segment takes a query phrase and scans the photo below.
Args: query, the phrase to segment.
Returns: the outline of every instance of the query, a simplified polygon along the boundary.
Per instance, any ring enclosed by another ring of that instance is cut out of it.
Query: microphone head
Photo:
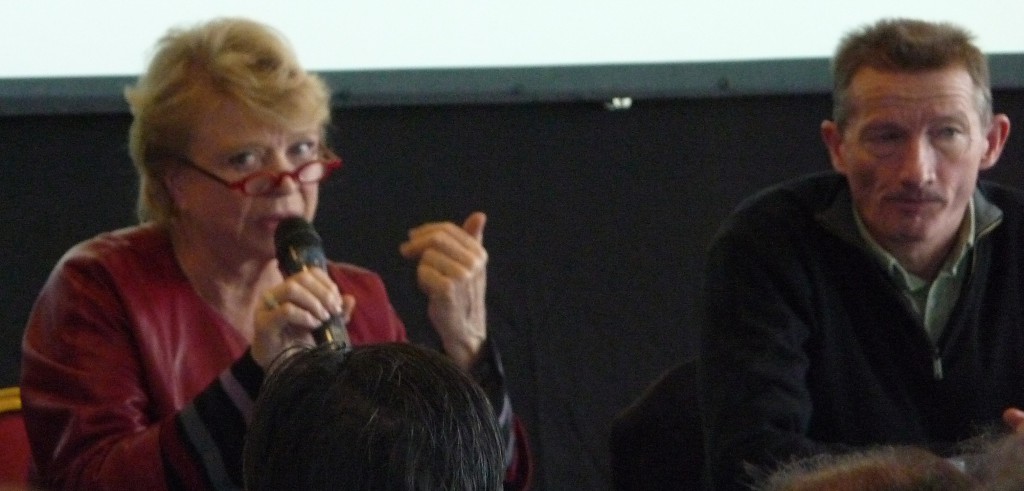
[[[279,262],[279,267],[285,276],[289,276],[304,269],[309,266],[326,268],[326,258],[323,250],[321,238],[310,223],[301,217],[291,217],[280,222],[275,232],[275,242],[276,256]]]
[[[293,216],[282,220],[278,225],[275,231],[275,244],[279,244],[289,243],[295,241],[303,243],[310,242],[314,242],[318,245],[322,243],[319,235],[308,221],[301,217],[297,216]]]

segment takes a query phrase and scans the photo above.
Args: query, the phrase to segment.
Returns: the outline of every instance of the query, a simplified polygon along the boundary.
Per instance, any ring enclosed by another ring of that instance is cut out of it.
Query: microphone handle
[[[342,347],[346,346],[349,342],[347,334],[347,330],[343,318],[333,314],[330,318],[312,332],[313,339],[317,345],[332,344]]]
[[[350,342],[344,319],[337,315],[331,315],[329,319],[325,321],[318,327],[312,331],[312,336],[316,345],[333,344],[337,347],[342,348],[347,348]],[[311,267],[317,267],[325,270],[325,267],[317,264],[313,264],[301,263],[301,268],[294,271],[290,271],[286,268],[282,268],[282,273],[286,275],[293,274]]]

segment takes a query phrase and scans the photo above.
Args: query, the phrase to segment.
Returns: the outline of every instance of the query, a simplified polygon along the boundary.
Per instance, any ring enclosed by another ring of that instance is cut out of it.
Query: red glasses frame
[[[277,173],[266,171],[256,171],[236,181],[228,181],[186,158],[180,159],[191,168],[231,189],[236,190],[247,196],[258,196],[267,194],[278,187],[286,176],[301,184],[311,184],[320,182],[325,179],[334,171],[342,166],[342,160],[336,157],[332,159],[314,160],[303,164],[291,171],[285,171]],[[313,165],[322,165],[322,173],[313,178],[303,174],[310,170]]]

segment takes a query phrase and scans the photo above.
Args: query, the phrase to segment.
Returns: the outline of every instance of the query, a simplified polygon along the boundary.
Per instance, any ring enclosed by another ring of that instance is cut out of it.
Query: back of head
[[[307,490],[347,489],[356,490],[500,490],[504,471],[502,446],[496,421],[484,392],[464,373],[440,353],[408,344],[390,343],[355,348],[350,352],[324,345],[289,356],[271,370],[258,399],[243,455],[246,488],[250,490],[302,489]]]
[[[304,70],[299,64],[295,54],[283,36],[269,26],[242,18],[219,18],[188,28],[170,30],[158,42],[148,68],[135,85],[126,89],[124,94],[134,115],[129,137],[130,154],[140,176],[138,213],[141,220],[165,221],[170,213],[169,199],[160,181],[168,162],[184,156],[198,117],[206,110],[231,101],[268,124],[288,129],[304,129],[317,125],[324,126],[329,120],[329,89],[319,77]]]
[[[971,489],[974,483],[970,477],[945,459],[923,449],[908,447],[886,447],[839,455],[820,455],[790,463],[777,470],[765,479],[756,489],[763,491],[965,491]]]
[[[848,89],[854,77],[860,69],[869,67],[884,72],[920,72],[938,70],[951,67],[963,67],[971,77],[979,95],[978,107],[983,121],[990,119],[992,114],[990,80],[987,58],[973,42],[973,36],[964,29],[949,23],[938,23],[909,19],[884,19],[873,24],[851,32],[842,39],[832,60],[833,78],[833,120],[842,127],[849,115]]]
[[[1024,488],[1024,435],[1010,434],[998,438],[985,446],[974,458],[969,467],[972,473],[980,483],[975,491],[1018,491]]]

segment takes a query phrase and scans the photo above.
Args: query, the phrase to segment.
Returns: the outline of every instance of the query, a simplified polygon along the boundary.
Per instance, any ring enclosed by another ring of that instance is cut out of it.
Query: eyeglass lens
[[[306,184],[318,182],[325,177],[327,166],[325,162],[319,161],[313,161],[303,165],[291,172],[284,172],[277,174],[266,172],[259,172],[254,174],[244,181],[244,192],[251,195],[266,193],[278,185],[286,176],[294,179],[300,183]]]

